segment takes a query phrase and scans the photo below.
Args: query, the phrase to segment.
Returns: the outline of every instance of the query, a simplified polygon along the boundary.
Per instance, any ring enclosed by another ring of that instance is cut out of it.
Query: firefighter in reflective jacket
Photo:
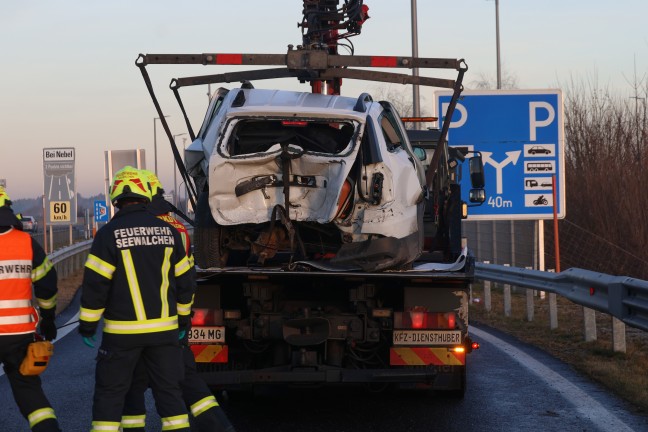
[[[184,364],[184,378],[180,383],[185,403],[194,418],[192,430],[203,432],[235,432],[233,427],[211,391],[202,378],[197,374],[194,356],[188,345],[186,335],[181,335],[181,345]],[[122,420],[122,427],[125,432],[137,432],[145,430],[145,415],[146,411],[144,393],[149,385],[148,377],[140,362],[135,372],[132,385],[127,395]],[[184,244],[187,255],[192,260],[191,248],[189,235],[185,226],[170,214],[172,207],[164,198],[164,191],[158,178],[154,173],[146,170],[141,170],[143,178],[147,180],[152,196],[152,201],[148,207],[148,211],[177,229],[183,239]]]
[[[103,335],[97,358],[93,407],[92,431],[119,431],[125,396],[130,386],[136,365],[142,361],[150,379],[150,384],[162,422],[162,430],[189,430],[188,414],[182,398],[179,382],[183,377],[182,359],[178,341],[180,332],[188,325],[193,293],[191,266],[179,234],[176,230],[147,211],[151,196],[148,186],[138,170],[128,166],[116,173],[110,189],[110,200],[119,210],[108,224],[98,230],[86,262],[82,286],[79,330],[85,344],[94,347],[93,340],[100,318],[104,317]]]
[[[11,202],[4,188],[0,187],[0,361],[3,365],[12,389],[14,397],[22,415],[28,420],[32,431],[60,431],[59,426],[53,409],[42,390],[40,377],[36,375],[23,376],[18,369],[26,355],[29,343],[34,342],[39,313],[32,306],[32,283],[40,312],[40,333],[48,340],[55,340],[57,331],[54,321],[55,315],[57,288],[57,277],[56,272],[40,245],[32,239],[30,235],[21,231],[22,225],[11,209]]]

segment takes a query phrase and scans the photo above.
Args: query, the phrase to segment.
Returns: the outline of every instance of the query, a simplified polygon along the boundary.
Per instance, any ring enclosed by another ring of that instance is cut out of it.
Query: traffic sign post
[[[552,175],[556,180],[558,218],[565,218],[564,142],[562,94],[560,90],[498,90],[493,91],[464,91],[456,107],[448,134],[449,145],[455,147],[467,147],[471,150],[481,152],[484,164],[486,184],[486,201],[480,206],[471,207],[468,220],[533,220],[553,218]],[[435,94],[436,111],[442,122],[451,98],[451,92],[441,91]],[[470,185],[469,176],[466,171],[462,177],[462,199],[467,202]]]
[[[44,174],[44,195],[46,200],[45,207],[45,219],[49,225],[67,225],[76,224],[77,220],[77,203],[75,189],[75,148],[44,148],[43,152]]]

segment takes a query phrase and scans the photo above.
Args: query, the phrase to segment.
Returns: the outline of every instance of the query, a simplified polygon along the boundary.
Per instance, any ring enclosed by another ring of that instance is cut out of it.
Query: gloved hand
[[[179,315],[178,318],[179,336],[179,340],[182,340],[185,336],[190,325],[190,316],[186,315]]]
[[[87,346],[91,348],[95,348],[94,342],[96,339],[94,335],[92,336],[84,336],[82,337],[83,343]]]
[[[57,336],[57,330],[54,319],[53,317],[42,317],[40,323],[40,332],[39,330],[40,335],[44,337],[46,340],[50,341],[54,340]]]

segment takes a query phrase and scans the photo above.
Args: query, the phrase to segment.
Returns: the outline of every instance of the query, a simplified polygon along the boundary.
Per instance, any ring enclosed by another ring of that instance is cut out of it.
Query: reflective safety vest
[[[32,271],[33,253],[30,235],[16,229],[12,228],[0,235],[0,335],[26,334],[35,332],[38,319],[38,315],[32,304]]]
[[[162,220],[168,223],[176,229],[181,235],[186,254],[189,257],[191,257],[191,248],[189,232],[188,231],[184,224],[179,221],[168,213],[160,215],[156,216]]]

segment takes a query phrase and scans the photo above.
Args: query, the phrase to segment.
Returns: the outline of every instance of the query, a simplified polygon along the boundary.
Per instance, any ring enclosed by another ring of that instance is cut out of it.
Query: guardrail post
[[[484,280],[483,282],[484,292],[484,305],[486,312],[490,312],[492,307],[491,302],[491,282],[489,281]],[[485,264],[490,264],[490,262],[488,261],[484,261]]]
[[[586,342],[596,341],[597,337],[597,333],[595,311],[589,308],[583,307],[584,331],[584,338]]]
[[[554,293],[549,293],[548,295],[549,313],[550,329],[554,330],[558,328],[558,324],[557,301],[557,295]],[[546,271],[555,273],[555,269],[549,269]]]
[[[615,317],[612,317],[612,343],[614,352],[621,352],[626,353],[626,328],[625,323]]]
[[[530,289],[528,287],[526,290],[526,303],[527,321],[529,322],[533,321],[534,315],[534,289]],[[532,269],[532,267],[526,267],[526,269]]]
[[[506,317],[510,317],[512,315],[511,304],[511,285],[507,284],[503,285],[504,307],[504,313]],[[504,264],[504,266],[508,267],[511,265],[509,264]]]

